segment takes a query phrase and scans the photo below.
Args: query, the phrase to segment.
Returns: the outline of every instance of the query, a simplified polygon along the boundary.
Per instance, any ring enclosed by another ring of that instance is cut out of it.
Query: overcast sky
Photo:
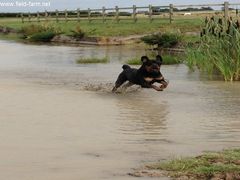
[[[34,12],[35,11],[54,10],[56,9],[63,10],[65,9],[74,10],[78,8],[82,9],[93,8],[102,8],[103,6],[108,7],[114,7],[117,5],[120,7],[125,7],[134,5],[141,6],[145,6],[150,4],[155,5],[169,5],[170,3],[175,4],[182,4],[186,5],[191,4],[216,3],[220,3],[220,4],[224,2],[224,0],[200,0],[202,1],[196,0],[118,0],[120,1],[112,0],[0,0],[0,12],[25,12],[30,11]],[[240,0],[229,0],[230,3],[238,3],[240,4]],[[233,8],[237,8],[240,9],[240,5],[238,6],[234,6]],[[7,4],[5,3],[12,3],[11,5]]]

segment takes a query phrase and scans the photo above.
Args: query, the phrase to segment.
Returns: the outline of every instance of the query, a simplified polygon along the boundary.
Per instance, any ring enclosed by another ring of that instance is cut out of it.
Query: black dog
[[[151,60],[146,56],[142,56],[141,58],[142,64],[140,68],[138,69],[132,68],[128,65],[124,65],[122,66],[123,70],[119,75],[114,87],[111,92],[115,92],[124,82],[129,81],[124,87],[128,87],[134,84],[139,85],[144,88],[152,88],[158,91],[162,91],[163,89],[167,87],[168,83],[169,82],[165,81],[160,71],[160,67],[163,61],[161,56],[157,55],[155,60]],[[154,85],[155,81],[161,84],[159,87]]]

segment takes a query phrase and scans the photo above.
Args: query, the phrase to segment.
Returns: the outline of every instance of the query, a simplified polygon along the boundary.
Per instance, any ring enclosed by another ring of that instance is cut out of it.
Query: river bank
[[[48,42],[46,43],[61,44],[68,44],[69,46],[74,45],[93,45],[98,46],[103,45],[107,46],[112,45],[124,45],[137,44],[141,43],[141,37],[143,37],[147,35],[148,34],[138,35],[133,35],[125,37],[88,37],[80,39],[69,36],[62,34],[61,35],[57,35],[55,36]],[[8,29],[11,31],[4,32],[4,30],[2,30],[7,28],[5,27],[0,27],[0,39],[5,40],[13,40],[19,42],[32,42],[28,40],[22,38],[23,34],[19,33],[13,29]],[[37,42],[40,43],[45,43],[43,42]]]
[[[102,23],[98,23],[94,22],[90,23],[87,21],[81,21],[80,23],[72,22],[47,22],[49,21],[38,23],[34,22],[30,23],[21,23],[19,19],[9,18],[0,19],[0,32],[5,35],[9,32],[9,36],[0,35],[0,38],[19,40],[21,41],[24,38],[22,34],[14,34],[17,32],[21,32],[24,28],[25,30],[28,26],[33,27],[28,30],[35,29],[36,31],[36,26],[41,26],[44,28],[48,27],[52,30],[55,29],[56,33],[55,37],[51,40],[57,43],[75,44],[86,45],[86,44],[93,45],[114,45],[135,44],[140,42],[140,38],[146,35],[159,32],[164,33],[164,32],[181,33],[184,37],[184,41],[188,42],[197,39],[201,28],[202,20],[198,18],[190,19],[177,19],[171,24],[165,20],[154,21],[150,23],[145,19],[139,19],[136,24],[126,20],[127,21],[116,23],[112,22]],[[81,38],[83,33],[85,37],[81,39]]]
[[[140,177],[147,177],[145,176],[154,177],[170,177],[174,179],[184,180],[193,179],[200,179],[223,180],[229,180],[240,179],[240,148],[236,149],[226,149],[222,151],[216,152],[206,152],[200,155],[195,157],[191,157],[174,159],[169,161],[153,163],[145,166],[142,170],[138,170],[133,173],[130,173],[131,176]]]

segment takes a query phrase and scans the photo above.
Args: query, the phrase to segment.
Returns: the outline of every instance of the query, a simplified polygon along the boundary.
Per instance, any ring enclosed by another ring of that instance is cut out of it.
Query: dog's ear
[[[160,63],[161,65],[163,61],[163,60],[161,56],[159,55],[156,56],[156,61]]]
[[[147,56],[142,56],[141,59],[142,62],[144,63],[150,60],[149,59]]]

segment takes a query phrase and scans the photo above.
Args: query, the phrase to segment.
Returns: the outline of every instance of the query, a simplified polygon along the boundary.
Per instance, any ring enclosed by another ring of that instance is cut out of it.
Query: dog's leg
[[[112,92],[116,92],[117,88],[119,88],[123,83],[127,81],[126,75],[124,74],[124,70],[123,72],[119,74],[117,81],[115,82],[115,86],[113,87]]]
[[[135,84],[133,83],[129,82],[125,84],[122,86],[124,89],[126,89],[131,86]]]

